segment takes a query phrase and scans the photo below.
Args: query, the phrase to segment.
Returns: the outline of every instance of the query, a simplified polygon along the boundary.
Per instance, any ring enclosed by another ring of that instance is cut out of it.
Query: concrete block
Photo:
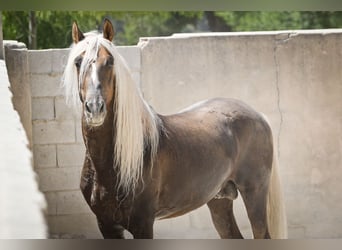
[[[77,111],[74,108],[67,105],[66,102],[65,98],[61,96],[55,98],[55,110],[56,120],[73,120],[80,121],[81,117],[81,110]]]
[[[52,64],[53,50],[49,49],[46,50],[30,50],[29,49],[28,54],[29,72],[36,74],[42,74],[51,73],[52,71]]]
[[[63,95],[63,91],[61,85],[61,74],[48,75],[46,74],[31,74],[29,78],[30,84],[31,82],[31,87],[32,97],[52,97],[59,96]]]
[[[40,190],[44,192],[47,191],[56,191],[75,190],[79,190],[80,179],[81,167],[66,167],[62,168],[38,169],[36,170],[39,176],[39,184]]]
[[[76,190],[78,191],[74,191],[60,192],[56,193],[57,201],[56,199],[57,209],[57,214],[60,215],[75,214],[92,213],[82,194],[80,190]]]
[[[70,53],[70,48],[64,48],[62,49],[54,49],[52,53],[52,67],[51,71],[54,73],[63,73],[68,59],[69,51]]]
[[[56,150],[56,145],[34,145],[33,151],[34,159],[34,164],[35,168],[47,168],[56,167],[57,165],[56,157],[57,159]]]
[[[64,143],[70,143],[75,142],[75,125],[73,121],[33,121],[33,140],[34,144],[43,144]]]
[[[58,166],[82,166],[84,161],[85,151],[85,146],[82,144],[59,144],[61,145],[57,145],[57,158]]]
[[[129,67],[132,71],[140,71],[141,65],[141,52],[140,47],[136,46],[118,46],[117,49],[118,51],[126,61]]]
[[[68,215],[48,216],[47,221],[49,226],[50,232],[52,235],[56,234],[63,237],[64,234],[66,236],[70,235],[74,238],[84,238],[82,237],[99,239],[103,238],[98,228],[96,219],[95,215],[90,213],[88,214],[76,214]]]
[[[52,98],[32,98],[32,120],[50,120],[54,119],[55,115],[54,106],[54,99]]]
[[[44,194],[47,204],[47,215],[57,215],[57,193],[55,192],[45,192]]]

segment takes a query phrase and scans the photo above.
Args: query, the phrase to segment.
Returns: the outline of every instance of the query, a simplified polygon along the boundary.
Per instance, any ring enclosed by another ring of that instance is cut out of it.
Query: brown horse
[[[255,238],[285,238],[287,233],[285,215],[273,147],[273,141],[271,129],[265,117],[237,99],[213,99],[196,104],[179,113],[168,116],[159,115],[145,102],[125,62],[112,42],[114,35],[113,26],[107,18],[104,22],[102,34],[83,34],[74,22],[72,30],[73,44],[64,74],[64,84],[68,100],[82,107],[82,129],[86,152],[80,187],[85,199],[96,216],[99,228],[104,238],[123,238],[123,230],[128,230],[136,238],[152,238],[154,219],[164,219],[182,215],[205,204],[209,207],[213,222],[221,238],[242,238],[233,214],[233,201],[237,196],[239,191],[243,199]]]

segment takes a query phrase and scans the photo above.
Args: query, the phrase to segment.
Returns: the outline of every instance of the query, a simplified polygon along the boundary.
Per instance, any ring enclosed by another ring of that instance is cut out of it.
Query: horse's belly
[[[169,201],[166,202],[164,201],[159,208],[156,214],[156,219],[163,219],[175,217],[183,215],[196,209],[207,203],[209,201],[217,195],[221,189],[221,185],[216,185],[209,190],[205,191],[201,190],[194,190],[191,192],[184,192],[180,195],[175,195],[173,194],[169,196]]]
[[[189,173],[183,172],[183,174],[179,174],[177,178],[170,178],[163,184],[159,199],[159,208],[156,214],[157,219],[161,219],[175,217],[182,215],[200,207],[215,197],[220,191],[222,187],[231,174],[231,169],[229,166],[229,160],[225,164],[220,167],[217,166],[210,170],[204,166],[192,169]]]

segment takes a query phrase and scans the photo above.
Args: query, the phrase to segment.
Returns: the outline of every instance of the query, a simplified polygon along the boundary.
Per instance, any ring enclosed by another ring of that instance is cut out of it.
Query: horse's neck
[[[113,175],[113,159],[114,139],[113,122],[112,115],[108,114],[105,120],[103,125],[99,127],[91,128],[87,126],[83,117],[82,120],[82,126],[84,142],[85,142],[87,156],[89,157],[96,172],[98,177],[102,176],[106,176]]]

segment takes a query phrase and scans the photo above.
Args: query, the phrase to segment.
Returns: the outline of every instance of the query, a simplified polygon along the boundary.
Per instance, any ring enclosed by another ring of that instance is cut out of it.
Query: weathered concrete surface
[[[45,200],[42,194],[39,192],[36,180],[37,177],[32,168],[31,160],[32,154],[28,148],[28,141],[24,130],[19,118],[18,113],[14,111],[11,99],[12,95],[9,89],[10,85],[8,80],[6,66],[4,61],[0,59],[0,129],[1,133],[0,154],[0,174],[1,178],[0,187],[0,239],[44,238],[47,237],[47,229],[43,212],[46,206]]]
[[[25,44],[14,41],[4,41],[5,52],[6,56],[6,64],[11,85],[10,87],[13,94],[13,98],[12,98],[14,109],[19,113],[21,122],[24,128],[29,141],[29,147],[31,150],[32,144],[32,138],[31,107],[31,88],[29,83],[27,79],[28,77],[28,58],[27,49]]]
[[[294,238],[329,238],[342,237],[342,197],[339,193],[342,179],[342,142],[341,138],[342,124],[342,97],[341,68],[342,30],[319,30],[315,31],[261,32],[248,33],[179,35],[163,38],[141,38],[142,56],[141,82],[145,96],[156,110],[165,114],[173,113],[197,101],[218,96],[237,98],[244,101],[269,117],[280,157],[280,171],[283,184],[289,223],[289,237]]]

